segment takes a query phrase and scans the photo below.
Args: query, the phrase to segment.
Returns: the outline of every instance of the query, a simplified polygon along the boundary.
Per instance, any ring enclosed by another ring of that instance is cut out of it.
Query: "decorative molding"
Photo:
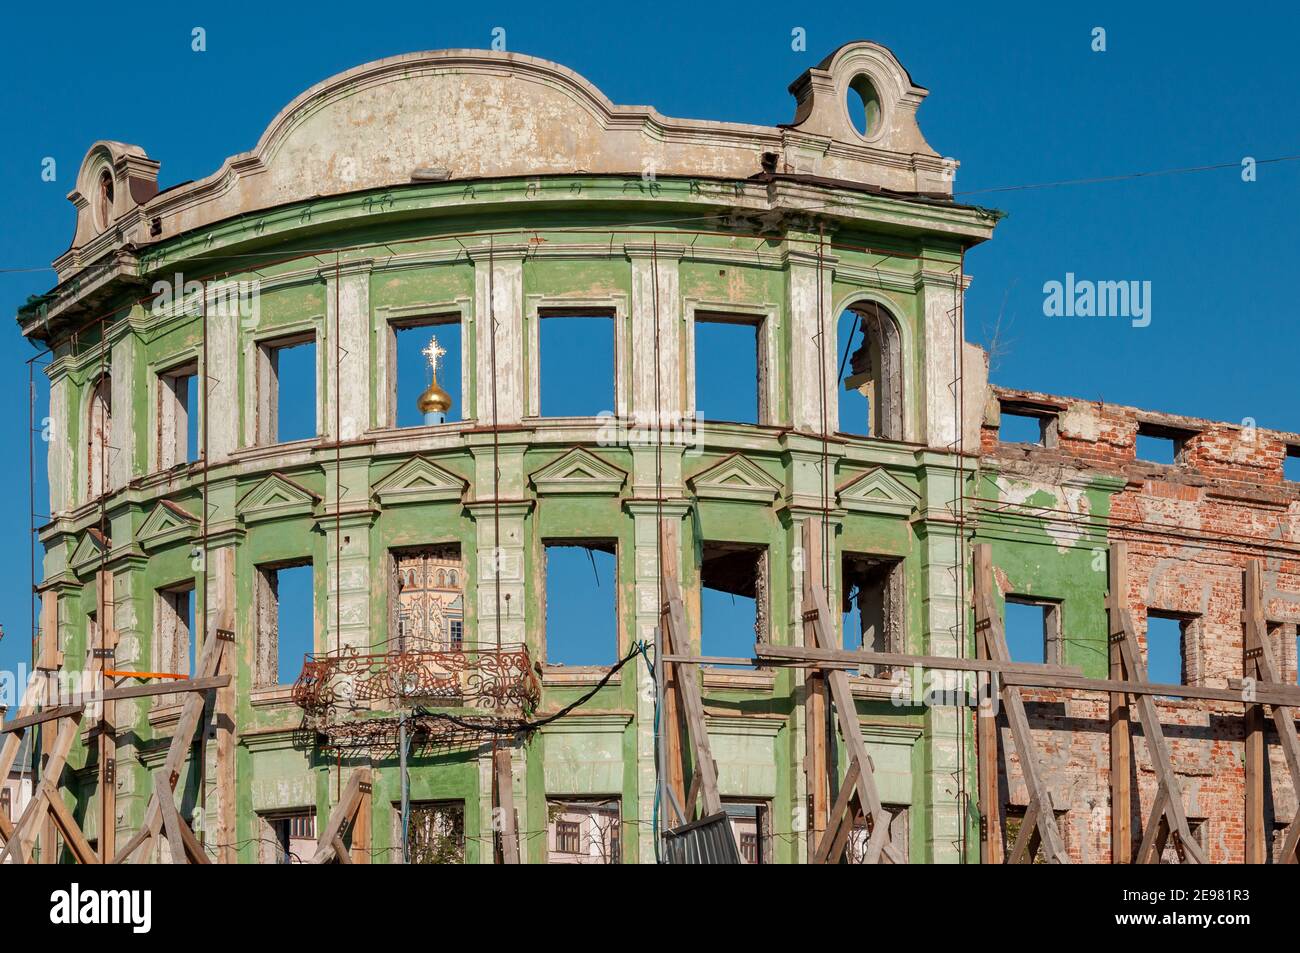
[[[920,496],[882,468],[878,467],[851,478],[837,488],[836,500],[839,506],[847,511],[871,513],[907,518],[913,514],[920,501]]]
[[[690,477],[686,481],[697,497],[702,498],[772,503],[783,490],[783,484],[772,477],[764,470],[740,453],[734,453],[716,464]]]
[[[311,515],[316,504],[320,501],[320,497],[278,471],[274,471],[240,499],[236,508],[237,518],[246,523]]]
[[[70,567],[77,576],[86,576],[97,570],[106,559],[111,547],[111,541],[96,528],[90,527],[82,536],[69,562]]]
[[[381,480],[372,488],[371,495],[382,506],[463,500],[468,484],[466,480],[434,463],[423,456],[416,456]]]
[[[161,499],[136,532],[136,540],[146,552],[151,552],[165,546],[192,538],[200,522],[199,518],[172,501]]]
[[[628,473],[581,447],[576,447],[564,455],[530,474],[530,481],[539,494],[570,494],[615,495],[620,492],[628,477]]]

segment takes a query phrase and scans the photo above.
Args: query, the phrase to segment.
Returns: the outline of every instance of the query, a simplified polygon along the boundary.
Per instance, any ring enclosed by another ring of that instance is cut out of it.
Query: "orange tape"
[[[189,680],[190,676],[185,674],[153,672],[122,671],[107,669],[103,669],[103,675],[110,677],[121,677],[147,679],[152,678],[179,680]]]

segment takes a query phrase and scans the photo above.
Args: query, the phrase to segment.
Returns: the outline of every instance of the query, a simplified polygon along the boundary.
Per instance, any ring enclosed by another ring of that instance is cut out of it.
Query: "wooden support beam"
[[[861,810],[866,816],[872,831],[866,850],[865,863],[876,863],[882,858],[894,863],[903,863],[902,855],[890,839],[891,814],[883,808],[875,783],[872,763],[865,744],[847,672],[833,668],[825,676],[840,733],[845,743],[850,760],[857,760],[859,767],[855,788]],[[804,620],[811,623],[810,633],[816,647],[832,648],[836,645],[828,622],[832,617],[818,573],[809,566],[805,571],[805,578],[811,578],[809,601],[804,604]],[[820,548],[810,550],[806,547],[811,538],[810,520],[805,520],[805,562],[807,567],[814,552],[820,562]]]
[[[205,707],[205,693],[196,691],[187,695],[163,765],[160,771],[170,790],[174,789]],[[198,679],[215,678],[223,666],[234,636],[231,630],[218,629],[205,641],[198,667]],[[143,824],[140,829],[113,859],[113,863],[127,862],[146,840],[159,836],[163,823],[161,806],[155,790],[146,806]],[[174,684],[168,688],[175,690]]]
[[[828,749],[831,721],[825,672],[814,669],[805,675],[805,771],[808,807],[808,848],[811,853],[830,841],[834,833],[829,827],[833,811],[830,802],[830,763]],[[802,604],[805,610],[813,604],[813,586],[822,570],[822,526],[820,520],[810,517],[803,520],[801,545],[803,549]],[[808,613],[804,611],[802,626],[802,646],[796,647],[804,652],[839,649],[839,645],[819,645],[815,622]],[[757,654],[763,646],[759,643],[755,650]]]
[[[318,840],[316,851],[309,862],[313,864],[324,864],[334,860],[346,863],[338,852],[344,833],[357,816],[361,807],[363,794],[369,794],[371,786],[371,769],[366,765],[353,771]]]
[[[1032,826],[1029,809],[1022,825],[1021,837],[1017,839],[1017,846],[1033,846],[1032,838],[1021,844],[1026,835],[1024,829],[1033,826],[1041,840],[1045,858],[1048,863],[1068,863],[1069,859],[1057,825],[1049,791],[1041,776],[1035,744],[1019,689],[1003,680],[1000,694],[1030,800],[1030,808],[1035,807]],[[1001,662],[1010,661],[1002,619],[994,600],[994,579],[990,547],[987,543],[974,546],[976,614],[976,639],[983,642],[985,652],[990,659]],[[1009,862],[1017,862],[1017,854],[1014,850]]]
[[[994,703],[991,676],[981,675],[982,680],[976,717],[977,766],[977,785],[980,820],[980,855],[982,864],[1000,864],[1004,862],[1004,852],[1002,838],[1002,814],[999,779],[1000,753],[1000,731],[998,723],[998,706]],[[975,638],[977,660],[990,662],[986,640]]]
[[[1266,767],[1265,724],[1264,705],[1257,703],[1247,703],[1244,715],[1244,862],[1250,864],[1264,864],[1267,858],[1267,842],[1265,832],[1265,797],[1264,784]],[[1257,663],[1267,641],[1258,561],[1250,560],[1243,577],[1243,679],[1257,678],[1259,671]]]
[[[1132,830],[1132,755],[1131,726],[1127,693],[1113,690],[1108,695],[1109,764],[1111,831],[1111,859],[1114,864],[1128,864],[1132,862],[1133,839]],[[1109,674],[1110,680],[1120,682],[1128,680],[1121,650],[1116,638],[1117,632],[1122,638],[1123,628],[1119,610],[1126,606],[1128,590],[1127,551],[1126,543],[1111,544],[1109,556],[1109,576],[1107,593]]]
[[[660,620],[656,633],[656,663],[660,668],[662,693],[659,731],[662,739],[664,763],[661,767],[668,796],[664,798],[663,813],[664,829],[672,828],[670,810],[687,812],[686,753],[682,740],[686,732],[678,702],[677,681],[682,676],[673,656],[689,649],[688,642],[675,643],[670,624],[664,580],[669,574],[675,577],[679,556],[678,532],[675,523],[664,519],[658,527],[660,551],[663,555],[663,565],[659,566],[660,578],[659,586]],[[678,820],[685,824],[690,818],[683,816]]]
[[[47,804],[51,817],[77,862],[84,864],[99,864],[101,860],[64,803],[61,795],[56,789],[48,799]]]
[[[856,759],[851,759],[834,804],[831,808],[828,816],[831,822],[818,841],[811,862],[815,864],[833,863],[838,861],[847,837],[840,838],[840,829],[847,825],[851,828],[855,814],[854,801],[856,794],[856,786],[860,769]]]
[[[973,672],[993,672],[1022,675],[1028,678],[1082,677],[1082,670],[1074,667],[1010,661],[1002,662],[986,659],[892,653],[809,646],[780,646],[758,642],[755,647],[755,659],[766,664],[800,663],[855,671],[865,664],[875,664],[898,668],[920,667],[927,669]],[[750,664],[754,659],[742,659],[741,663]],[[715,660],[700,658],[695,660],[702,662]]]
[[[1245,601],[1244,610],[1244,679],[1254,679],[1249,693],[1256,697],[1262,694],[1260,689],[1281,683],[1281,675],[1268,634],[1264,613],[1262,572],[1258,560],[1251,560],[1247,567],[1244,582]],[[1264,863],[1268,860],[1264,835],[1262,814],[1264,797],[1263,770],[1266,753],[1264,742],[1262,706],[1254,706],[1259,718],[1257,765],[1254,779],[1250,777],[1251,735],[1247,735],[1247,801],[1248,825],[1252,810],[1259,810],[1257,845],[1252,852],[1249,825],[1247,832],[1247,862]],[[1300,739],[1297,735],[1295,709],[1289,706],[1272,704],[1272,713],[1280,744],[1287,762],[1294,792],[1300,792]],[[1300,844],[1300,812],[1296,814],[1283,835],[1283,843],[1276,862],[1290,864],[1297,863],[1297,848]],[[1257,789],[1252,798],[1252,780]]]
[[[180,818],[175,806],[173,789],[162,773],[154,773],[154,796],[159,806],[165,835],[172,863],[183,864],[187,861],[184,841],[180,831]]]
[[[493,752],[496,805],[499,812],[502,859],[505,864],[519,864],[521,860],[513,793],[513,777],[511,765],[511,752],[509,746],[499,746]]]
[[[23,813],[15,824],[12,833],[0,855],[0,864],[11,858],[17,863],[27,863],[30,859],[35,840],[48,816],[48,803],[51,798],[59,796],[58,791],[59,779],[79,731],[82,713],[78,712],[63,720],[42,772],[41,780]],[[48,848],[53,852],[52,843]]]
[[[718,814],[723,808],[722,794],[718,794],[718,764],[714,760],[714,751],[708,741],[708,730],[705,726],[705,706],[699,692],[698,672],[693,671],[677,672],[675,683],[677,698],[690,742],[693,776],[699,778],[699,798],[703,803],[703,815]],[[664,576],[663,585],[669,601],[664,606],[664,629],[667,633],[669,646],[685,642],[686,614],[676,576]],[[693,819],[694,801],[689,799],[684,806],[689,820]]]
[[[1159,816],[1176,839],[1180,858],[1188,858],[1195,863],[1205,863],[1204,853],[1191,835],[1183,806],[1181,788],[1173,768],[1171,752],[1160,722],[1153,695],[1144,693],[1136,695],[1136,709],[1151,760],[1164,796],[1158,799],[1161,810]],[[1116,607],[1121,624],[1118,643],[1127,677],[1147,685],[1146,668],[1139,655],[1131,613],[1126,607]],[[1151,839],[1151,829],[1158,822],[1154,808],[1145,830],[1138,863],[1158,862],[1162,838]]]
[[[101,862],[110,861],[116,848],[116,700],[105,698],[102,702],[98,736],[96,740],[98,768],[97,783],[99,814],[99,836],[98,851]],[[115,621],[115,602],[114,573],[102,568],[97,575],[97,616],[101,638],[99,648],[100,671],[113,666],[105,664],[115,652],[119,639]]]

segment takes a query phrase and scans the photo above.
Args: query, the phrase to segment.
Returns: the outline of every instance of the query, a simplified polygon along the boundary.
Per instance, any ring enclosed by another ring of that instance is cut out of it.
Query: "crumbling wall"
[[[981,437],[982,467],[1018,478],[1115,480],[1107,515],[1101,522],[1108,545],[1123,541],[1128,549],[1128,585],[1122,600],[1131,610],[1144,656],[1149,611],[1160,610],[1194,617],[1186,655],[1190,683],[1221,688],[1242,675],[1243,571],[1252,558],[1262,562],[1266,617],[1283,681],[1296,683],[1296,623],[1300,621],[1300,485],[1284,480],[1286,448],[1300,444],[1297,435],[1179,416],[1028,392],[994,389],[986,404]],[[1101,862],[1110,859],[1109,755],[1105,695],[1029,689],[1025,694],[1036,746],[1034,756],[1044,764],[1057,808],[1069,808],[1064,820],[1067,849],[1074,861]],[[1200,835],[1210,862],[1242,862],[1245,843],[1243,707],[1240,703],[1161,698],[1156,701],[1192,827],[1204,823]],[[1268,731],[1266,836],[1275,852],[1275,837],[1296,813],[1296,796],[1275,732]],[[1056,447],[999,443],[998,418],[1001,407],[1030,406],[1056,414]],[[1134,836],[1139,839],[1159,785],[1137,718],[1133,721]],[[1181,434],[1177,463],[1161,464],[1136,459],[1138,427]],[[1005,804],[1025,805],[1027,796],[1009,734],[1004,729],[1003,742],[1010,764],[1001,781]],[[1094,598],[1086,610],[1095,627],[1105,619],[1105,604]],[[1031,544],[1002,541],[1004,549]]]

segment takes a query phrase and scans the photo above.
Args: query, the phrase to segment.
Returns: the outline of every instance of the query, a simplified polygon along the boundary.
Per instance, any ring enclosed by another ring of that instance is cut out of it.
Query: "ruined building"
[[[1254,859],[1282,850],[1295,815],[1293,705],[1300,598],[1300,486],[1283,478],[1300,436],[990,387],[984,352],[964,340],[965,250],[992,237],[999,214],[952,199],[954,162],[929,147],[916,118],[926,93],[886,48],[855,41],[795,80],[792,122],[774,127],[666,118],[650,107],[616,105],[570,69],[524,55],[458,50],[403,55],[358,67],[313,86],[277,115],[255,146],[200,180],[158,190],[159,162],[138,146],[101,140],[88,151],[72,194],[77,227],[53,288],[18,314],[49,381],[49,506],[34,662],[49,684],[7,723],[5,772],[24,721],[37,733],[45,800],[3,849],[39,859],[130,859],[654,862],[660,833],[702,814],[724,813],[743,861],[996,862],[1028,844],[1045,860]],[[1147,690],[1143,662],[1154,620],[1170,621],[1187,699]],[[1008,605],[1042,615],[1042,650],[1006,658],[1000,617]],[[50,673],[95,672],[113,697],[60,713]],[[588,604],[547,580],[573,553],[609,571]],[[576,376],[606,384],[607,404],[573,408],[560,398]],[[1171,464],[1138,461],[1138,435],[1175,444]],[[981,717],[975,696],[990,670],[1000,703]],[[1027,441],[1002,441],[1008,416],[1030,418]],[[1259,676],[1258,621],[1277,671]],[[716,596],[750,614],[709,615]],[[737,420],[708,410],[725,393]]]

